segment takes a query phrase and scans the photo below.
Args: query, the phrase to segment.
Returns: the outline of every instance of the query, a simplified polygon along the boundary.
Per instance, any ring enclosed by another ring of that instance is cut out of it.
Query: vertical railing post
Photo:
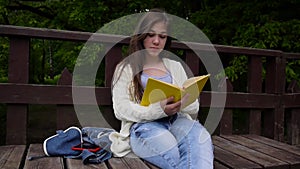
[[[251,93],[261,93],[262,91],[262,57],[258,56],[249,56],[248,69],[248,92]],[[249,113],[249,134],[255,134],[260,135],[261,133],[261,111],[259,110],[255,110],[251,109]]]
[[[290,112],[288,113],[286,118],[287,120],[287,140],[289,144],[294,145],[299,145],[300,143],[300,108],[294,107],[296,108],[291,108]],[[293,80],[290,84],[288,88],[288,93],[293,94],[300,93],[300,88],[296,80]]]
[[[189,73],[187,74],[192,73],[194,77],[195,76],[199,75],[200,71],[200,60],[198,56],[191,50],[186,50],[185,53],[185,62],[188,67],[189,68],[191,72],[186,72]]]
[[[109,50],[106,54],[104,58],[105,60],[105,87],[111,87],[112,80],[114,72],[114,70],[116,66],[122,59],[122,45],[120,44],[116,44],[115,46],[109,49],[107,50]],[[102,114],[103,116],[109,123],[114,129],[118,130],[121,128],[120,121],[116,119],[116,118],[114,115],[112,106],[107,106],[102,108]]]
[[[74,126],[81,127],[75,111],[73,106],[71,105],[65,105],[59,104],[57,105],[56,114],[56,124],[57,130],[65,129],[71,126]],[[72,75],[66,67],[62,72],[61,76],[57,84],[58,85],[67,85],[71,86],[72,84]]]
[[[227,109],[229,108],[225,109],[224,110],[221,120],[219,124],[217,133],[215,134],[224,135],[232,135],[233,131],[233,113],[232,109]],[[234,90],[232,85],[230,81],[226,76],[225,78],[220,81],[219,88],[220,91],[224,91],[224,89],[221,89],[225,87],[227,88],[226,91],[229,92],[233,92]]]
[[[184,52],[185,56],[184,58],[185,60],[185,64],[187,64],[182,66],[185,68],[188,77],[191,77],[200,75],[200,67],[201,61],[197,54],[194,51],[190,50],[185,50]],[[198,113],[199,114],[192,115],[192,116],[193,119],[202,118],[199,116],[203,115]],[[200,103],[201,105],[201,101],[200,99]]]
[[[268,93],[275,94],[279,96],[282,96],[284,92],[285,82],[285,64],[286,60],[283,56],[282,53],[280,56],[272,57],[267,57],[266,74],[266,84],[265,89],[267,94]],[[272,138],[276,140],[283,141],[284,139],[284,108],[281,102],[280,98],[277,103],[274,103],[274,109],[265,112],[264,117],[264,128],[263,132],[265,136]]]
[[[8,75],[8,83],[16,83],[25,84],[29,82],[29,65],[30,43],[30,38],[22,38],[10,37],[10,49]],[[28,105],[24,104],[7,104],[7,117],[6,144],[26,144],[27,138],[27,121]]]
[[[116,66],[122,59],[122,45],[120,44],[116,44],[114,47],[110,48],[108,52],[106,53],[105,58],[105,86],[110,88],[112,80],[114,72],[114,70]]]

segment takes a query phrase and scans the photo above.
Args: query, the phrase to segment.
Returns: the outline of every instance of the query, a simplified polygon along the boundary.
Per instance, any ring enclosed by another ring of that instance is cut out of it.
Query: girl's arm
[[[120,72],[121,71],[118,67],[115,73],[117,75],[114,79],[114,85],[112,89],[112,98],[114,111],[116,118],[123,121],[140,122],[145,121],[149,121],[161,118],[167,116],[161,106],[159,102],[157,103],[152,104],[146,107],[147,106],[142,106],[138,103],[136,103],[131,99],[129,91],[129,88],[132,82],[132,72],[130,66],[126,66],[123,70],[123,72]],[[118,77],[119,73],[121,73],[121,75],[118,80]],[[117,79],[116,84],[115,82]]]

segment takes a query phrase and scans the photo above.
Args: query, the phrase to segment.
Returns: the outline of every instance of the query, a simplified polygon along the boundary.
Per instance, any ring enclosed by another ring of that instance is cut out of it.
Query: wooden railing
[[[101,42],[110,44],[118,42],[105,56],[105,86],[96,88],[97,101],[99,105],[106,106],[111,106],[111,92],[110,87],[112,75],[115,66],[122,59],[122,46],[128,45],[129,41],[128,37],[98,34],[98,35],[88,32],[80,32],[46,29],[0,25],[0,36],[8,37],[10,42],[8,70],[8,83],[0,83],[0,103],[6,104],[7,110],[6,144],[26,144],[27,134],[28,104],[47,104],[60,106],[61,108],[73,106],[71,80],[71,75],[66,69],[62,76],[61,83],[55,85],[29,84],[29,72],[30,44],[32,39],[60,40],[64,41],[85,42],[93,35],[95,41],[99,38]],[[235,92],[234,86],[232,86],[228,80],[220,80],[220,84],[226,82],[227,86],[227,95],[224,113],[218,129],[217,134],[233,134],[233,125],[232,110],[237,108],[248,112],[248,133],[266,136],[275,140],[284,141],[286,135],[290,144],[299,144],[300,97],[299,88],[295,82],[286,85],[285,69],[287,61],[300,59],[300,53],[287,53],[280,51],[218,45],[213,46],[222,59],[232,55],[246,55],[248,59],[247,92]],[[188,47],[184,44],[174,40],[171,45],[172,49],[178,49],[184,51],[183,59],[195,75],[204,74],[201,61],[193,51],[192,49],[199,50],[208,50],[204,44],[188,42],[192,48]],[[210,107],[211,91],[204,91],[200,97],[202,109]],[[58,128],[65,127],[68,122],[65,118],[73,118],[68,115],[64,115],[62,110],[58,115]],[[107,109],[107,113],[113,114],[111,109]],[[120,127],[116,124],[112,124],[117,128]],[[265,77],[262,75],[265,68]],[[83,102],[77,104],[88,104]],[[63,121],[60,117],[64,117]]]

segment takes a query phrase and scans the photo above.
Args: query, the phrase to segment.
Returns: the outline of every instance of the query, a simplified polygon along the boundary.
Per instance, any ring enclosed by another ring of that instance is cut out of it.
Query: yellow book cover
[[[206,75],[193,77],[188,79],[184,82],[183,86],[181,87],[158,80],[151,78],[148,79],[144,93],[140,104],[144,106],[148,106],[149,104],[157,102],[170,97],[173,96],[174,98],[174,102],[176,102],[180,100],[184,95],[188,93],[190,94],[189,99],[183,107],[185,107],[194,102],[199,96],[210,75],[211,74]]]

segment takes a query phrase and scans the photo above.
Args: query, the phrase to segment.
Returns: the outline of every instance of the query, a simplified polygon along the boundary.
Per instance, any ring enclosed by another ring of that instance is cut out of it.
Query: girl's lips
[[[160,48],[154,47],[149,47],[152,49],[158,49]]]

